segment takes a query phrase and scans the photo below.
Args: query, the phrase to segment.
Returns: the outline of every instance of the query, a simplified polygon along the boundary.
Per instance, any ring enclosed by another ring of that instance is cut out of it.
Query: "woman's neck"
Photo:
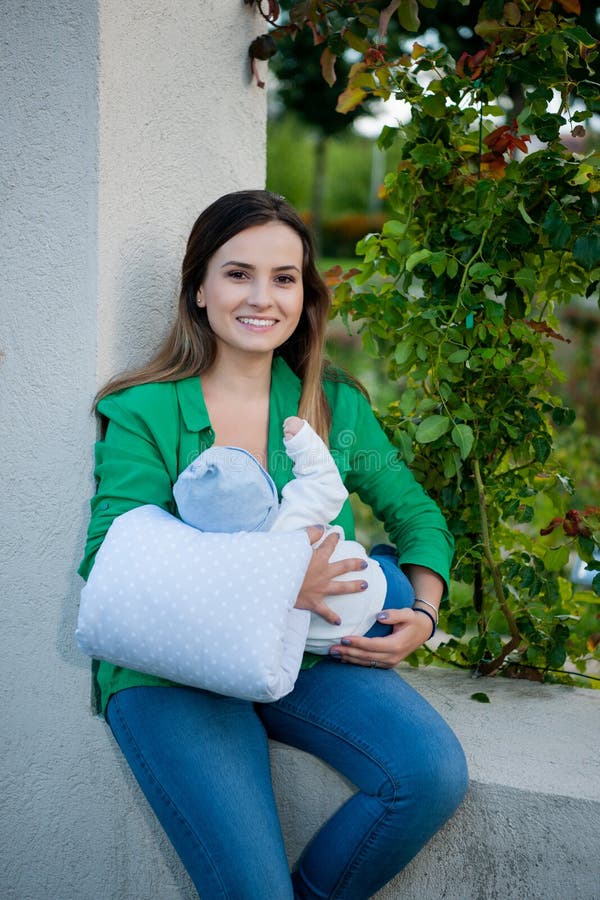
[[[247,354],[243,359],[218,354],[216,359],[209,369],[201,375],[204,388],[217,388],[220,393],[225,393],[234,396],[240,400],[251,401],[264,396],[270,392],[272,356],[260,356],[255,359],[249,358]]]

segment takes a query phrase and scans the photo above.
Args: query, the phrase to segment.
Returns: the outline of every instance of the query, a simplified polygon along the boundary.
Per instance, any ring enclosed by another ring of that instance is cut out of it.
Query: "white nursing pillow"
[[[93,657],[180,683],[248,700],[273,702],[291,691],[298,675],[311,614],[293,608],[313,551],[305,532],[212,534],[198,531],[156,506],[148,505],[133,509],[112,521],[82,593],[76,638],[82,651]]]

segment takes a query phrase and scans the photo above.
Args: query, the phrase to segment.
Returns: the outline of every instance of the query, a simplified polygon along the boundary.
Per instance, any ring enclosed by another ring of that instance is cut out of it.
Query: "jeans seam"
[[[117,693],[110,699],[123,729],[131,743],[135,754],[141,766],[151,778],[154,785],[158,790],[161,797],[175,814],[181,825],[183,825],[197,845],[202,849],[220,885],[224,898],[229,895],[223,883],[218,869],[208,849],[183,813],[167,792],[145,757],[126,720],[121,711]]]
[[[333,898],[340,896],[339,891],[343,890],[348,881],[353,874],[364,851],[373,843],[375,832],[398,799],[398,793],[395,779],[391,777],[389,769],[364,746],[358,740],[338,731],[327,721],[319,717],[310,717],[288,703],[284,706],[280,703],[281,712],[292,715],[301,720],[324,729],[339,739],[362,752],[384,772],[389,782],[393,787],[393,796],[380,815],[369,830],[368,834],[364,835],[352,854],[351,858],[346,865],[329,897]],[[302,872],[302,864],[299,865],[300,873]],[[310,884],[309,879],[304,880]]]

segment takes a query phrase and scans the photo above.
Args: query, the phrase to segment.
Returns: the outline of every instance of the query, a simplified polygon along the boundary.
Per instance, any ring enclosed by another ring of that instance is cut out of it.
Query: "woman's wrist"
[[[439,619],[439,607],[428,600],[419,597],[415,597],[413,603],[413,609],[419,610],[424,612],[428,611],[432,619],[435,627],[438,625]]]
[[[422,607],[417,606],[413,606],[413,612],[421,614],[422,618],[427,617],[431,624],[431,631],[429,635],[425,640],[430,640],[434,635],[436,630],[437,622],[433,615],[426,609]]]

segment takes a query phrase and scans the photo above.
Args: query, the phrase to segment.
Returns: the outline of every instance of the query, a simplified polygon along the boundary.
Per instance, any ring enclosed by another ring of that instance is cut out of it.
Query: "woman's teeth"
[[[253,326],[262,327],[269,327],[275,324],[277,320],[271,319],[258,319],[246,317],[239,317],[238,321],[239,321],[243,324],[248,324]]]

